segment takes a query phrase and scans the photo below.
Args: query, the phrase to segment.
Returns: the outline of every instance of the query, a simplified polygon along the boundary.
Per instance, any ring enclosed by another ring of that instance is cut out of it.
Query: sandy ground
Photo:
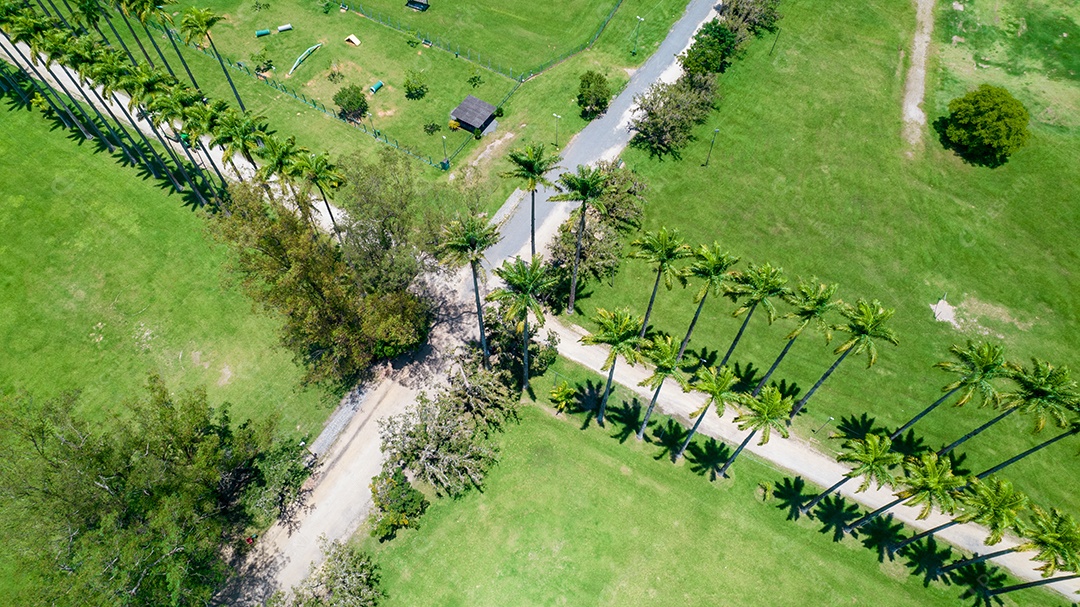
[[[913,157],[916,150],[921,149],[923,134],[928,120],[922,106],[925,97],[926,67],[933,27],[934,0],[916,0],[916,29],[912,44],[911,61],[905,80],[903,103],[903,138],[910,146],[907,152],[908,157]]]

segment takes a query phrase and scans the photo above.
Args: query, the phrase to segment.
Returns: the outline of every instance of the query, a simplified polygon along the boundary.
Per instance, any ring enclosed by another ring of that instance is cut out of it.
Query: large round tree
[[[1029,113],[1022,103],[1013,97],[1006,89],[985,84],[949,103],[949,115],[945,120],[944,136],[960,155],[973,163],[994,166],[1002,164],[1026,143],[1029,135],[1028,131]]]

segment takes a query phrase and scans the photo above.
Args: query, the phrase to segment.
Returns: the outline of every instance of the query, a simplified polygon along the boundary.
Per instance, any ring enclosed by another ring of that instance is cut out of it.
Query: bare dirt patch
[[[1030,320],[1019,319],[1006,307],[972,298],[967,298],[957,305],[952,305],[943,298],[936,303],[930,305],[937,321],[949,323],[962,332],[1000,338],[1005,337],[982,324],[987,320],[1011,325],[1023,331],[1027,331],[1033,327],[1037,317]]]
[[[921,147],[923,134],[927,121],[926,115],[922,107],[925,94],[926,64],[933,27],[934,0],[916,0],[916,28],[912,46],[911,61],[905,81],[903,103],[903,137],[910,147],[906,154],[913,158],[915,150]]]
[[[230,367],[227,364],[222,366],[219,379],[217,381],[217,386],[224,386],[230,383],[232,378],[233,374]]]
[[[468,164],[472,167],[479,167],[488,160],[493,158],[497,154],[501,155],[502,149],[506,144],[516,136],[514,132],[507,132],[487,145],[474,160]]]

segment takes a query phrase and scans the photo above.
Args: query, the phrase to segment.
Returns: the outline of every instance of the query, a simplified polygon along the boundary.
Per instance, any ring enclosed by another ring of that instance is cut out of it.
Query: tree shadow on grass
[[[863,546],[876,552],[879,564],[883,562],[887,555],[891,562],[895,558],[891,547],[903,539],[904,527],[902,523],[896,523],[892,515],[887,515],[875,519],[858,529],[857,533]]]
[[[930,450],[923,437],[915,434],[915,430],[908,430],[906,433],[896,437],[892,442],[892,450],[906,457],[916,457]]]
[[[722,466],[730,458],[731,448],[711,437],[706,437],[704,441],[692,441],[688,446],[685,456],[692,472],[702,476],[708,476],[710,481],[715,481]]]
[[[1007,575],[997,567],[986,562],[982,562],[961,568],[951,573],[946,581],[952,583],[965,589],[959,598],[963,600],[972,599],[971,606],[976,607],[991,607],[1004,604],[1000,597],[990,594],[994,591],[1003,587],[1007,580]]]
[[[853,416],[842,417],[836,427],[838,434],[838,438],[849,440],[864,440],[866,436],[875,432],[876,418],[872,418],[865,412],[858,417]]]
[[[939,547],[935,538],[930,537],[911,544],[902,549],[900,553],[906,560],[905,564],[911,571],[912,575],[922,575],[924,587],[928,587],[931,582],[938,580],[949,583],[949,578],[940,574],[941,568],[951,559],[952,550],[949,546]]]
[[[756,386],[759,380],[758,377],[759,371],[752,362],[742,365],[737,362],[734,365],[734,373],[738,380],[736,384],[733,386],[733,390],[740,392],[750,393]]]
[[[658,445],[662,450],[653,458],[658,461],[666,457],[671,460],[681,446],[689,432],[682,424],[675,419],[668,417],[665,423],[658,423],[656,428],[653,429],[650,442]]]
[[[577,385],[576,397],[580,410],[586,412],[580,429],[584,430],[588,428],[597,415],[600,401],[603,395],[603,391],[604,385],[598,381],[593,379],[587,379],[584,385]]]
[[[635,436],[642,420],[642,405],[638,399],[634,398],[631,402],[623,401],[616,407],[609,407],[606,418],[611,421],[614,432],[611,436],[624,444],[631,436]]]
[[[937,133],[939,142],[943,148],[953,152],[967,164],[989,168],[996,168],[1002,166],[1008,161],[1008,156],[1000,157],[987,152],[958,144],[949,139],[947,132],[950,123],[948,115],[943,115],[935,119],[932,124],[933,130]]]
[[[845,527],[860,516],[860,510],[858,504],[849,503],[841,497],[836,495],[831,495],[820,502],[814,511],[814,518],[821,522],[822,526],[819,532],[823,534],[832,533],[833,542],[840,542],[845,537]]]
[[[786,520],[798,520],[803,514],[801,508],[807,501],[815,495],[813,492],[806,492],[806,483],[801,477],[797,476],[793,478],[785,478],[772,491],[773,496],[779,500],[778,509],[787,511]]]
[[[688,349],[684,358],[683,370],[690,374],[694,374],[700,369],[716,366],[720,359],[719,354],[717,350],[711,350],[706,347],[702,347],[701,349],[697,350]]]

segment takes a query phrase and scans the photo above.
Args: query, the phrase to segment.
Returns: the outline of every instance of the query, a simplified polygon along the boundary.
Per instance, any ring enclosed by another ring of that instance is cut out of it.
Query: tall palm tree
[[[528,349],[530,341],[528,318],[530,311],[536,317],[538,326],[543,326],[545,320],[540,302],[543,293],[551,289],[557,279],[550,271],[540,256],[533,256],[531,262],[526,263],[518,257],[513,262],[507,261],[493,272],[505,283],[504,287],[495,290],[488,295],[488,299],[498,302],[502,306],[506,317],[517,320],[519,329],[523,334],[523,390],[527,390],[529,383],[529,366]]]
[[[968,403],[974,396],[978,395],[983,405],[999,406],[1002,397],[994,384],[993,380],[1007,376],[1003,347],[985,341],[976,345],[969,341],[965,347],[954,345],[949,350],[956,360],[937,362],[934,367],[960,376],[955,381],[942,388],[944,394],[938,399],[913,417],[893,433],[892,437],[896,438],[955,394],[963,391],[954,406],[961,407]]]
[[[696,372],[692,388],[705,394],[707,398],[703,406],[690,415],[697,416],[695,422],[683,443],[675,454],[673,459],[677,462],[683,455],[693,437],[696,433],[710,407],[715,404],[716,415],[721,418],[725,411],[726,405],[734,405],[740,403],[744,395],[734,389],[738,382],[733,370],[726,366],[719,369],[715,367],[702,367]]]
[[[855,464],[854,468],[847,472],[841,480],[822,492],[809,502],[799,508],[803,514],[809,512],[826,497],[854,478],[862,477],[863,481],[857,492],[866,491],[873,482],[879,489],[893,483],[895,479],[892,470],[903,462],[902,454],[892,451],[892,439],[878,434],[868,434],[864,439],[852,439],[845,442],[843,453],[837,457],[838,461]]]
[[[209,30],[224,18],[214,14],[210,9],[192,7],[186,10],[181,19],[181,32],[186,43],[197,41],[201,45],[204,40],[209,43],[229,84],[242,112],[246,112],[246,108],[242,101],[220,54],[217,50]]]
[[[838,284],[818,283],[815,277],[808,282],[801,280],[798,286],[784,297],[785,301],[795,308],[781,318],[795,318],[798,323],[795,329],[786,336],[787,343],[753,391],[751,396],[756,396],[764,386],[804,330],[811,326],[823,335],[827,344],[831,343],[834,326],[826,318],[842,306],[844,302],[832,299],[838,289]]]
[[[1004,411],[994,418],[966,434],[956,441],[942,449],[940,453],[947,453],[1018,411],[1035,417],[1035,433],[1042,431],[1048,418],[1052,418],[1062,428],[1067,427],[1069,413],[1080,408],[1080,394],[1076,381],[1072,380],[1069,368],[1064,366],[1056,367],[1045,361],[1033,358],[1032,365],[1028,370],[1013,363],[1008,363],[1008,376],[1016,385],[1016,389],[1001,396],[1000,406]]]
[[[896,345],[899,341],[895,332],[885,325],[894,314],[895,309],[886,309],[877,299],[869,302],[860,298],[855,305],[845,305],[841,313],[847,320],[846,326],[836,327],[850,335],[849,339],[835,349],[833,353],[840,355],[796,405],[791,413],[791,420],[797,415],[813,395],[844,360],[848,355],[866,352],[868,361],[867,369],[876,363],[878,355],[876,341],[883,341]]]
[[[737,317],[745,313],[746,317],[720,364],[722,366],[726,365],[737,346],[751,318],[759,305],[766,310],[770,326],[776,317],[776,310],[772,302],[773,298],[784,297],[788,292],[786,285],[787,280],[781,268],[774,268],[769,262],[761,265],[753,265],[745,272],[734,272],[724,294],[734,302],[742,300],[742,304],[731,315]]]
[[[481,263],[484,257],[484,252],[499,241],[501,237],[497,226],[490,224],[484,214],[477,215],[469,214],[465,218],[453,221],[445,227],[441,244],[437,253],[443,262],[456,267],[468,263],[472,272],[481,346],[485,368],[490,368],[489,357],[483,314],[483,308],[479,288],[479,276],[483,271]]]
[[[746,411],[734,419],[740,431],[751,430],[730,458],[723,466],[718,474],[724,478],[728,470],[753,437],[760,431],[762,435],[759,445],[765,445],[769,440],[771,431],[775,430],[784,438],[788,438],[789,434],[785,422],[792,405],[792,398],[783,396],[775,386],[768,386],[756,398],[746,398],[741,401]]]
[[[683,357],[708,295],[721,295],[731,274],[728,270],[739,261],[738,257],[733,256],[722,250],[718,242],[714,242],[712,246],[702,245],[693,252],[694,260],[688,268],[686,273],[689,278],[702,280],[701,286],[695,296],[696,310],[679,350],[679,360]]]
[[[598,326],[597,330],[581,338],[581,342],[588,345],[607,344],[610,349],[604,365],[601,369],[609,371],[604,393],[598,410],[597,423],[602,426],[608,398],[610,394],[617,358],[621,355],[630,366],[636,364],[640,358],[637,347],[640,341],[639,332],[643,322],[642,317],[635,317],[627,308],[619,308],[613,311],[598,308],[593,320]]]
[[[1011,548],[959,560],[940,570],[939,574],[945,574],[963,567],[980,563],[990,559],[1014,552],[1035,551],[1036,555],[1030,560],[1042,561],[1043,565],[1037,569],[1043,572],[1043,577],[1049,577],[1060,569],[1075,571],[1080,567],[1077,557],[1080,546],[1080,528],[1074,518],[1056,508],[1048,510],[1033,504],[1030,508],[1030,516],[1028,521],[1019,525],[1022,534],[1027,540]]]
[[[204,135],[210,135],[212,140],[213,134],[220,126],[220,119],[231,114],[227,102],[217,99],[208,102],[198,103],[185,108],[184,123],[184,131],[191,141],[195,141],[199,147],[208,164],[212,166],[223,187],[227,186],[227,181],[222,173],[218,163],[204,144],[202,140]]]
[[[179,59],[193,87],[197,90],[201,89],[183,55],[176,40],[179,36],[172,28],[174,21],[172,16],[164,7],[174,4],[174,0],[166,0],[159,3],[154,2],[154,9],[152,16],[157,18],[161,22],[161,26],[173,49],[176,55]]]
[[[204,186],[208,191],[213,188],[192,155],[190,146],[186,144],[181,134],[181,129],[177,127],[174,121],[183,121],[185,106],[200,102],[195,96],[199,94],[188,87],[180,85],[174,85],[167,90],[150,98],[146,105],[149,115],[149,119],[158,127],[165,125],[172,131],[177,142],[181,147],[197,176],[201,178]],[[177,164],[185,178],[189,183],[202,204],[208,204],[199,187],[194,184],[182,162]]]
[[[935,534],[958,524],[973,522],[987,527],[990,533],[985,545],[995,545],[1002,540],[1005,532],[1017,527],[1021,514],[1027,510],[1029,501],[1025,494],[1015,489],[1008,480],[994,478],[987,481],[974,481],[960,497],[962,507],[959,514],[950,521],[915,535],[894,546],[892,550],[897,551],[916,541]]]
[[[982,479],[994,474],[1015,463],[1041,450],[1046,448],[1059,441],[1080,433],[1080,420],[1075,420],[1071,423],[1071,427],[1064,432],[998,464],[975,476],[978,479]]]
[[[25,74],[28,70],[34,72],[35,76],[29,76],[28,79],[36,94],[47,103],[55,115],[63,124],[67,128],[74,128],[76,123],[70,115],[70,110],[52,87],[40,77],[35,65],[28,61],[14,42],[14,35],[8,34],[9,39],[13,42],[11,46],[21,59],[17,59],[5,45],[0,45],[4,50],[11,63],[15,65]]]
[[[656,266],[656,277],[639,337],[643,338],[648,326],[656,295],[662,279],[667,290],[672,290],[675,278],[685,285],[686,280],[681,271],[674,265],[676,261],[692,256],[693,252],[680,236],[677,229],[669,230],[665,227],[661,227],[656,233],[647,232],[639,239],[635,240],[632,244],[637,250],[631,254],[632,258],[641,259]]]
[[[92,27],[98,34],[106,45],[111,45],[110,41],[101,29],[99,23],[103,18],[132,65],[137,65],[137,60],[112,22],[107,9],[100,0],[74,0],[77,8],[73,13],[77,22],[82,25]]]
[[[588,204],[599,204],[599,198],[604,194],[608,177],[600,168],[578,165],[576,173],[563,173],[558,179],[558,184],[566,192],[552,197],[550,201],[581,201],[581,207],[579,208],[580,218],[576,241],[576,248],[567,313],[573,315],[575,302],[583,235],[585,231]]]
[[[544,144],[527,144],[523,150],[513,150],[507,156],[512,166],[511,170],[501,173],[500,177],[517,179],[524,182],[525,189],[531,194],[531,208],[530,213],[531,221],[530,235],[531,255],[536,255],[535,231],[535,199],[537,190],[541,186],[550,187],[554,184],[545,176],[557,167],[562,158],[557,155],[546,155]]]
[[[301,146],[297,146],[294,136],[283,138],[272,135],[268,135],[263,138],[263,146],[255,150],[255,155],[262,159],[263,163],[257,167],[255,174],[258,179],[266,184],[275,177],[279,180],[280,190],[290,192],[300,211],[306,220],[312,221],[309,206],[300,204],[293,185],[294,178],[296,174],[295,167],[302,157],[312,152]]]
[[[340,245],[344,247],[342,236],[334,218],[328,199],[326,191],[330,189],[336,189],[344,183],[345,177],[330,161],[328,154],[324,152],[319,154],[310,153],[300,158],[294,166],[296,172],[303,180],[315,186],[318,190],[322,198],[335,233]]]
[[[137,65],[130,70],[120,79],[120,86],[129,94],[129,108],[133,110],[142,111],[146,118],[145,122],[173,162],[183,178],[193,189],[195,187],[182,162],[159,129],[160,121],[158,116],[150,110],[149,106],[154,99],[173,94],[176,82],[175,78],[167,76],[158,70],[142,65]],[[183,187],[178,186],[179,191],[183,191]]]
[[[120,11],[126,16],[133,16],[139,22],[161,61],[170,75],[175,78],[177,76],[154,39],[154,35],[149,31],[148,22],[157,14],[163,12],[158,6],[158,0],[117,0],[117,4]]]
[[[928,517],[935,507],[946,513],[956,511],[958,493],[969,484],[969,479],[954,474],[950,458],[940,458],[934,453],[924,453],[918,458],[912,458],[903,464],[907,476],[903,480],[904,488],[896,494],[896,499],[844,527],[844,531],[848,533],[859,528],[899,504],[905,502],[910,506],[922,505],[922,509],[916,517],[921,520]]]
[[[92,80],[91,73],[92,67],[100,55],[100,48],[97,42],[87,36],[80,36],[66,46],[61,61],[75,72],[80,79],[83,89],[89,89],[97,102],[92,104],[99,116],[123,151],[125,156],[131,164],[136,165],[143,161],[136,142],[113,111],[111,104],[107,103]],[[112,120],[105,120],[97,108],[103,108]]]
[[[642,440],[650,417],[656,404],[661,389],[666,379],[672,379],[686,392],[689,388],[689,380],[686,373],[680,368],[677,355],[678,350],[671,336],[665,335],[656,337],[646,342],[644,349],[645,354],[654,364],[653,373],[641,382],[638,386],[655,388],[653,394],[642,423],[636,435],[638,440]]]

